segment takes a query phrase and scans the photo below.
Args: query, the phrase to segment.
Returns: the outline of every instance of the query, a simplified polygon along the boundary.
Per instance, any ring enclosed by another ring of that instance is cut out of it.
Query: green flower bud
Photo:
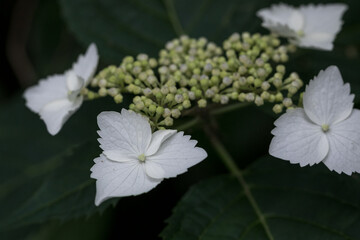
[[[236,92],[232,92],[231,95],[231,99],[236,100],[238,97],[238,93]]]
[[[253,84],[255,80],[253,76],[249,76],[248,78],[247,76],[247,83],[249,84]]]
[[[270,97],[270,93],[266,91],[265,91],[260,94],[262,95],[260,95],[263,100],[268,100]]]
[[[115,88],[111,88],[107,90],[107,92],[110,96],[114,97],[119,93],[119,89]]]
[[[278,114],[282,112],[283,111],[283,107],[282,104],[275,104],[272,110],[273,110],[274,113]]]
[[[229,101],[229,97],[225,95],[221,95],[220,102],[222,104],[227,104]]]
[[[191,102],[189,100],[185,100],[183,103],[183,107],[186,109],[190,108],[191,106]]]
[[[156,114],[160,116],[163,115],[164,111],[164,108],[160,106],[159,105],[156,109]]]
[[[123,96],[121,94],[117,94],[114,98],[114,101],[117,103],[121,103],[123,100]]]
[[[157,92],[155,95],[156,99],[158,99],[158,100],[162,98],[163,98],[163,94],[161,92]]]
[[[98,84],[100,88],[105,88],[107,85],[107,81],[105,79],[101,79],[99,82],[99,84]]]
[[[291,107],[293,103],[292,102],[291,98],[285,98],[283,101],[283,105],[288,108],[289,107]]]
[[[260,87],[262,85],[262,81],[259,79],[257,77],[254,81],[254,86],[256,87]]]
[[[279,102],[283,101],[283,94],[280,92],[278,92],[275,96],[275,100]]]
[[[275,95],[274,94],[270,94],[268,100],[268,101],[272,103],[273,102],[275,101]]]
[[[246,98],[246,94],[244,93],[240,93],[238,97],[238,99],[240,102],[244,102]]]
[[[207,105],[207,101],[205,99],[201,99],[197,102],[199,107],[201,108],[205,108]]]
[[[260,106],[264,104],[264,103],[263,99],[259,96],[256,96],[255,99],[255,101],[254,101],[257,106]]]
[[[131,84],[134,80],[132,76],[128,75],[126,75],[124,80],[126,84]]]
[[[165,125],[168,126],[172,126],[173,124],[173,119],[170,117],[166,117],[164,120]]]
[[[98,91],[99,96],[106,96],[107,95],[107,91],[106,88],[100,88]]]
[[[284,65],[277,65],[276,70],[278,72],[282,74],[285,74],[285,70],[286,70]]]
[[[143,102],[141,100],[139,103],[138,101],[135,105],[136,110],[142,110],[145,106]]]
[[[172,109],[171,112],[171,116],[174,118],[179,118],[181,114],[180,110],[178,109]]]
[[[270,84],[268,82],[264,82],[261,84],[261,88],[265,91],[266,91],[270,88]]]
[[[96,98],[96,94],[94,92],[90,91],[87,93],[87,98],[90,100],[92,100]]]
[[[252,102],[255,100],[255,96],[254,93],[247,93],[245,99],[247,100],[245,101]]]
[[[149,106],[148,109],[151,114],[154,114],[155,113],[157,108],[156,105],[153,104]]]
[[[176,99],[174,100],[178,103],[182,103],[184,101],[184,97],[180,94],[176,94],[174,99]]]

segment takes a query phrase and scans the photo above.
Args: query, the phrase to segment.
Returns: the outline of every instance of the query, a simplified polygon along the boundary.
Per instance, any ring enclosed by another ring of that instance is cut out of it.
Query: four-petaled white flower
[[[92,172],[91,177],[97,179],[96,184],[96,195],[95,204],[98,205],[109,198],[134,195],[138,195],[147,192],[156,186],[165,178],[174,177],[187,171],[188,168],[198,163],[207,157],[207,153],[202,148],[196,147],[197,141],[190,140],[190,136],[184,136],[182,132],[177,132],[174,130],[158,130],[152,134],[150,125],[147,120],[139,114],[122,109],[121,114],[116,112],[103,112],[98,115],[99,134],[101,138],[98,139],[100,146],[103,150],[103,154],[94,160],[95,164],[91,169]]]
[[[325,71],[321,71],[317,77],[312,80],[306,88],[303,98],[303,102],[304,108],[298,108],[289,110],[274,122],[276,127],[272,132],[274,136],[271,142],[269,151],[271,155],[294,163],[298,163],[302,166],[316,164],[322,161],[329,169],[339,173],[343,172],[349,175],[353,172],[360,172],[360,110],[353,109],[353,103],[354,95],[350,94],[350,87],[348,83],[344,85],[340,72],[336,66],[330,66]]]
[[[52,136],[58,133],[65,122],[81,105],[83,101],[83,97],[80,93],[82,89],[88,85],[94,74],[98,64],[98,52],[95,44],[91,44],[88,48],[84,56],[80,55],[77,61],[73,64],[72,68],[66,71],[62,74],[58,74],[49,76],[46,79],[40,80],[38,84],[27,89],[24,94],[26,101],[26,106],[30,108],[33,112],[38,113],[45,123],[48,131]]]
[[[301,6],[298,9],[282,3],[273,5],[269,8],[262,9],[257,12],[257,14],[263,21],[262,26],[279,35],[290,39],[290,41],[299,46],[307,48],[313,48],[325,50],[332,50],[333,46],[333,42],[337,33],[340,31],[342,23],[341,19],[343,14],[347,9],[347,5],[338,3],[336,4],[325,4]]]

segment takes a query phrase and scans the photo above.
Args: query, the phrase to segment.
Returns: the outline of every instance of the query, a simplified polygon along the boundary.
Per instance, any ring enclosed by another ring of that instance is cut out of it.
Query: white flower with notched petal
[[[337,66],[330,66],[325,71],[321,71],[317,77],[312,80],[306,88],[303,99],[304,108],[297,108],[288,111],[275,121],[276,128],[271,132],[274,136],[270,145],[270,154],[281,159],[288,160],[292,163],[298,163],[302,166],[315,164],[322,161],[329,169],[339,173],[343,172],[349,175],[353,172],[360,172],[360,110],[353,109],[353,103],[354,95],[350,95],[350,88],[349,84],[344,84]]]
[[[325,50],[332,50],[333,46],[333,42],[337,33],[340,31],[342,23],[341,19],[343,14],[347,9],[347,5],[338,3],[336,4],[325,4],[301,6],[297,8],[284,4],[277,4],[273,5],[269,8],[259,10],[257,14],[263,21],[262,26],[281,36],[289,38],[291,42],[299,46],[307,48],[313,48]]]
[[[207,157],[207,153],[201,148],[195,147],[198,141],[190,140],[190,136],[184,136],[182,132],[177,132],[174,130],[158,130],[152,134],[150,125],[146,119],[139,114],[122,109],[121,113],[113,112],[103,112],[98,115],[99,134],[101,138],[98,139],[100,146],[103,150],[103,154],[94,160],[95,164],[91,169],[92,172],[91,177],[97,179],[96,186],[96,195],[95,204],[98,205],[109,198],[142,194],[152,189],[156,186],[165,178],[174,177],[187,171],[188,168],[198,163]]]
[[[91,44],[84,55],[79,55],[77,62],[74,63],[71,69],[62,74],[51,75],[45,79],[40,80],[38,84],[27,89],[24,94],[26,101],[26,106],[30,108],[33,112],[38,113],[45,123],[48,131],[52,136],[58,133],[65,122],[81,105],[83,101],[83,97],[80,93],[82,89],[88,85],[94,74],[98,64],[98,52],[95,44]]]

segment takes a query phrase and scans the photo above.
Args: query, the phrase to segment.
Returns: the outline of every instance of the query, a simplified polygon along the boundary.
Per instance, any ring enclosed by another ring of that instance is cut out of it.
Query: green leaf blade
[[[264,158],[253,164],[246,173],[245,178],[255,199],[269,226],[271,234],[277,239],[360,239],[360,210],[359,179],[333,173],[321,166],[302,168],[290,164],[284,161],[268,158]],[[260,222],[244,193],[237,179],[230,176],[220,176],[199,183],[186,194],[175,209],[173,215],[168,221],[168,225],[160,235],[165,239],[268,239]]]

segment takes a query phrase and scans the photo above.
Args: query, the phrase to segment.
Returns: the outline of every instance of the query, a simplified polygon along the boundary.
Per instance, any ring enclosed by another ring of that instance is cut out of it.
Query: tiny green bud
[[[261,80],[257,78],[257,79],[254,80],[254,86],[256,87],[260,87],[262,85],[262,81]]]
[[[157,108],[156,105],[153,104],[148,107],[149,112],[153,114],[154,113],[155,113]]]
[[[107,90],[107,92],[110,96],[114,97],[119,93],[119,89],[115,88],[111,88]]]
[[[163,115],[161,115],[165,118],[171,116],[171,110],[169,108],[165,108],[164,111]]]
[[[121,103],[123,100],[123,96],[121,94],[117,94],[114,98],[114,101],[117,103]]]
[[[244,93],[240,93],[238,97],[238,99],[240,102],[244,102],[246,98],[246,94]]]
[[[288,88],[288,92],[291,94],[295,94],[297,91],[299,89],[293,86],[291,86]]]
[[[193,91],[189,91],[188,94],[190,100],[195,100],[196,97],[194,92]]]
[[[273,112],[277,114],[281,113],[283,109],[283,105],[281,104],[275,104],[273,108]]]
[[[277,65],[276,70],[278,72],[282,74],[286,73],[285,72],[285,66],[283,65]]]
[[[90,91],[87,93],[87,98],[90,100],[92,100],[96,98],[96,94],[94,92]]]
[[[156,114],[161,115],[164,113],[164,108],[160,106],[159,105],[156,109]]]
[[[101,79],[99,82],[99,84],[98,84],[100,88],[105,88],[107,85],[107,81],[105,79]]]
[[[172,126],[173,124],[173,119],[170,117],[166,117],[164,120],[165,125],[168,126]]]
[[[266,91],[265,91],[261,93],[261,98],[264,100],[268,100],[270,96],[270,93]]]
[[[160,92],[157,92],[155,95],[156,99],[161,99],[163,96],[164,95]]]
[[[259,96],[256,96],[255,99],[255,101],[254,101],[257,106],[260,106],[264,104],[264,103],[263,99]]]
[[[139,103],[138,101],[135,105],[135,108],[138,110],[142,110],[145,106],[143,102],[141,100]]]
[[[227,104],[229,101],[229,97],[225,95],[221,95],[220,102],[222,104]]]
[[[178,103],[182,103],[184,101],[184,97],[180,94],[176,94],[175,97],[175,101]]]
[[[178,109],[172,109],[171,112],[171,116],[174,118],[179,118],[181,114],[180,110]]]
[[[249,76],[248,78],[247,76],[247,83],[250,84],[254,83],[254,79],[255,80],[253,76]]]
[[[107,95],[107,91],[106,88],[101,88],[98,90],[98,94],[101,96],[106,96]]]
[[[191,102],[189,100],[185,100],[183,103],[183,107],[186,109],[191,107]]]
[[[266,91],[270,88],[270,84],[269,83],[265,81],[265,83],[264,81],[261,85],[261,88],[265,91]]]
[[[205,108],[207,105],[207,101],[205,99],[201,99],[197,102],[199,107],[201,108]]]
[[[278,92],[275,96],[275,100],[279,102],[283,101],[283,94],[280,92]]]
[[[251,102],[253,102],[255,100],[255,96],[254,93],[247,93],[246,96],[246,101]]]
[[[283,101],[283,105],[288,108],[289,107],[291,107],[293,103],[292,102],[291,98],[285,98]]]

